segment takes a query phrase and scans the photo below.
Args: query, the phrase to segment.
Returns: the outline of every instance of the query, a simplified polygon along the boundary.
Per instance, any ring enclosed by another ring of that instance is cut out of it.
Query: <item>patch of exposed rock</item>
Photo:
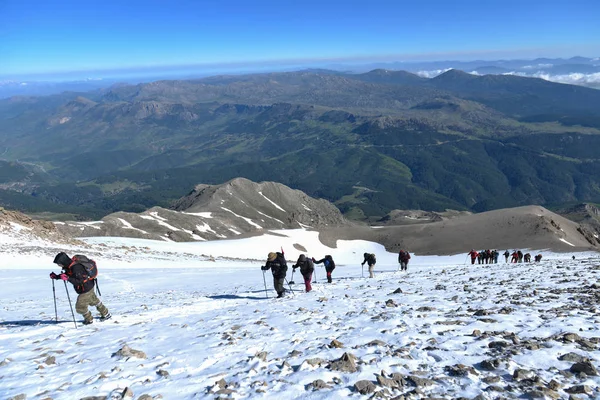
[[[50,221],[36,220],[18,211],[13,211],[0,207],[0,232],[10,233],[24,240],[38,239],[50,241],[57,243],[80,245],[85,243],[71,239],[71,236],[62,232]]]

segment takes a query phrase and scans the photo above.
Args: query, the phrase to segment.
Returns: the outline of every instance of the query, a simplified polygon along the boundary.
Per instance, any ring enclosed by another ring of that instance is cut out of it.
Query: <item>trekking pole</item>
[[[58,322],[57,310],[56,295],[55,290],[55,286],[54,279],[52,279],[53,295],[54,299],[55,317],[56,322]]]
[[[361,264],[361,277],[364,278],[364,264]]]
[[[464,266],[467,262],[469,255],[468,253],[467,255],[464,262],[463,263]]]
[[[294,268],[292,274],[290,282],[290,284],[295,284],[294,280],[293,282],[293,277],[295,270]]]
[[[287,280],[288,279],[284,278],[286,282],[287,284],[288,282],[288,285],[293,296],[295,297],[295,294],[290,284]]]
[[[313,283],[317,283],[316,270],[318,269],[314,268],[313,271],[314,275],[314,279]]]
[[[99,297],[103,296],[101,294],[101,292],[99,286],[98,281],[97,279],[94,279],[97,292]]]
[[[74,323],[77,330],[77,325],[74,314],[70,297],[67,286],[66,281],[62,281],[64,282],[67,295],[71,310],[73,318]]]
[[[265,289],[265,294],[267,299],[269,298],[267,288],[265,275],[265,271],[263,269],[263,278]]]

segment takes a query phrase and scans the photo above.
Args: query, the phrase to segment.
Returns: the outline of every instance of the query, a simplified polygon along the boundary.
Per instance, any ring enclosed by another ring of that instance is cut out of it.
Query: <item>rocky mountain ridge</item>
[[[182,242],[233,238],[243,235],[257,234],[270,230],[302,228],[319,229],[331,226],[345,226],[349,224],[336,207],[326,200],[311,198],[302,192],[274,182],[266,182],[256,183],[243,178],[237,178],[220,185],[199,184],[188,194],[174,203],[172,209],[154,207],[141,213],[116,212],[94,222],[55,222],[57,229],[67,235],[78,237],[91,236],[121,236]]]

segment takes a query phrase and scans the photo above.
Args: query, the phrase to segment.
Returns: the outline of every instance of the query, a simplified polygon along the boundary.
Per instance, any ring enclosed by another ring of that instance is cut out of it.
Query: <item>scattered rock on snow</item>
[[[516,381],[520,381],[532,378],[535,374],[531,371],[519,368],[517,368],[513,373],[513,379]]]
[[[575,373],[580,373],[582,372],[590,376],[597,376],[598,374],[597,370],[596,369],[590,361],[587,360],[585,361],[578,362],[572,365],[570,369],[570,372]]]
[[[254,358],[258,359],[264,362],[266,362],[267,354],[267,352],[263,351],[256,354],[255,354]]]
[[[355,383],[354,386],[355,391],[359,392],[361,394],[366,395],[374,392],[376,388],[376,387],[374,383],[368,380],[360,380]]]
[[[310,359],[306,359],[305,362],[310,365],[314,367],[320,366],[324,364],[328,364],[328,361],[325,360],[321,358],[312,358]]]
[[[380,340],[375,339],[377,340],[373,340],[367,343],[365,346],[387,346],[387,343],[384,342]]]
[[[501,349],[505,348],[509,346],[509,343],[505,341],[493,341],[488,344],[489,349],[490,348],[497,349]]]
[[[335,339],[331,341],[331,343],[327,346],[330,348],[342,348],[344,347],[343,343],[339,342],[339,341]]]
[[[292,357],[296,357],[302,355],[302,352],[297,350],[292,350],[294,351],[290,352],[289,356]]]
[[[306,390],[317,390],[330,388],[330,386],[324,381],[320,379],[318,379],[307,385]]]
[[[49,365],[55,365],[56,363],[56,358],[53,356],[49,356],[44,360],[44,364]]]
[[[565,392],[573,394],[591,394],[592,392],[591,388],[587,385],[577,385],[564,389]]]
[[[564,361],[575,362],[575,363],[584,361],[585,357],[576,353],[570,352],[557,357],[560,361]]]
[[[129,358],[133,357],[142,359],[146,359],[147,358],[146,354],[142,351],[133,349],[128,346],[129,345],[124,345],[122,348],[115,353],[112,354],[112,357]]]
[[[496,359],[492,359],[488,360],[485,360],[480,363],[481,368],[485,370],[492,371],[498,368],[500,364],[500,360]]]
[[[446,366],[445,369],[449,376],[467,377],[470,374],[478,376],[479,374],[473,367],[464,365],[465,364],[457,364],[453,366]]]
[[[156,374],[162,377],[168,378],[170,375],[168,371],[162,369],[158,369],[160,370],[156,371]]]
[[[412,375],[406,378],[408,382],[414,386],[419,387],[434,385],[435,383],[433,380]]]
[[[399,384],[393,379],[388,378],[382,375],[376,374],[376,377],[378,385],[385,387],[391,388],[395,388],[399,387]]]
[[[357,358],[350,353],[345,353],[338,359],[330,362],[329,369],[342,372],[349,372],[351,373],[359,371],[356,364]]]

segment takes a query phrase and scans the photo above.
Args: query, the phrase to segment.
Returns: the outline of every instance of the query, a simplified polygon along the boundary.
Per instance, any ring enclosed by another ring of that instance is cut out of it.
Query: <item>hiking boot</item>
[[[284,294],[285,293],[282,292],[278,293],[277,299],[278,298],[283,298],[284,296]]]
[[[109,319],[111,319],[112,315],[109,313],[104,316],[102,316],[100,317],[100,321],[105,321]]]
[[[89,325],[93,323],[93,319],[91,320],[85,320],[83,321],[83,325]]]

